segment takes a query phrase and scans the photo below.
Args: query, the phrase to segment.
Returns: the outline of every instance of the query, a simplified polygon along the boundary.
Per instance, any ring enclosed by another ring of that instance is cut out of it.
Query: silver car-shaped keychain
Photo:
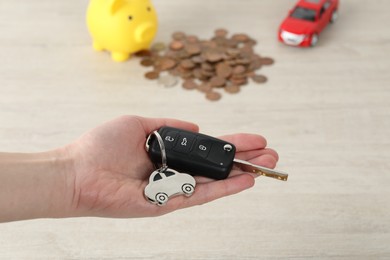
[[[145,195],[150,202],[155,203],[159,205],[163,205],[167,202],[170,197],[183,194],[187,196],[191,196],[194,192],[196,183],[194,178],[190,175],[181,173],[169,168],[164,171],[157,170],[152,173],[149,179],[149,183],[146,187],[144,191]]]

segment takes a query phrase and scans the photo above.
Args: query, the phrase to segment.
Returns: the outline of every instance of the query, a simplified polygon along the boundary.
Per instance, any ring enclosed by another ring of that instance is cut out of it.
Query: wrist
[[[72,161],[66,148],[63,148],[55,150],[41,153],[0,153],[0,222],[39,218],[57,218],[70,216],[73,187]]]
[[[50,196],[49,200],[50,202],[50,206],[47,211],[48,217],[52,218],[56,218],[73,217],[74,187],[75,180],[74,165],[74,161],[72,156],[67,147],[63,147],[55,150],[43,153],[42,156],[44,157],[45,163],[50,167],[48,170],[48,178],[52,181],[48,181],[51,182]]]

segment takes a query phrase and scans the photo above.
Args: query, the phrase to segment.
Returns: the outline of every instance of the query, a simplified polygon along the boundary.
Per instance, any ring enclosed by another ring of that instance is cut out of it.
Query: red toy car
[[[289,12],[289,16],[284,20],[280,27],[278,37],[280,41],[289,45],[305,47],[315,46],[319,39],[319,35],[324,28],[330,23],[332,23],[338,18],[338,10],[339,0],[300,0],[293,9]]]

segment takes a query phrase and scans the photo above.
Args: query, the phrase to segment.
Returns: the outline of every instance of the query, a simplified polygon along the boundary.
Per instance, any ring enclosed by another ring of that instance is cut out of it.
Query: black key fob
[[[163,140],[165,146],[167,163],[169,167],[181,172],[183,172],[198,176],[202,176],[218,180],[227,178],[233,166],[236,149],[234,145],[225,141],[206,135],[170,127],[161,127],[158,131]],[[151,134],[147,139],[146,148],[153,163],[160,166],[162,157],[159,144],[155,136]]]

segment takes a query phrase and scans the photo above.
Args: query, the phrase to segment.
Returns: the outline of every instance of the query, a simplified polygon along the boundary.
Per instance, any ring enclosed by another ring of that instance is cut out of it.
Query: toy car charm
[[[183,194],[187,196],[191,196],[194,192],[196,183],[194,178],[190,175],[181,173],[169,168],[162,171],[156,170],[152,173],[149,179],[149,183],[146,187],[144,191],[145,195],[150,202],[155,203],[159,205],[163,205],[167,202],[170,197]]]

